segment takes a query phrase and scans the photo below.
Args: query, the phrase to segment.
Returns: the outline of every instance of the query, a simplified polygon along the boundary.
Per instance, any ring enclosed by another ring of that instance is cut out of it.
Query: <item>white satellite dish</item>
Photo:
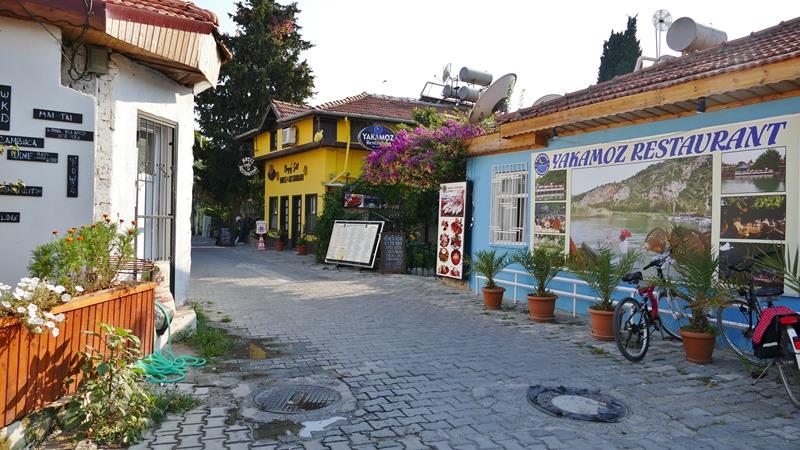
[[[560,98],[563,96],[559,94],[548,94],[543,96],[536,100],[533,104],[533,106],[536,106],[543,103]]]
[[[516,74],[510,73],[501,77],[485,90],[473,107],[470,113],[469,120],[470,123],[476,123],[490,116],[499,109],[497,108],[507,96],[514,85],[516,80]]]
[[[657,31],[664,32],[662,31],[667,31],[672,23],[672,16],[667,10],[661,9],[654,13],[652,20],[652,22]]]
[[[443,69],[442,76],[442,81],[446,83],[450,80],[451,64],[447,63]]]

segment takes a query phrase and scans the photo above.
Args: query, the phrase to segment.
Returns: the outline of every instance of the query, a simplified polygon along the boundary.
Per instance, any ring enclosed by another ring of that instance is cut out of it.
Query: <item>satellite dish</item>
[[[563,97],[562,95],[558,94],[548,94],[541,97],[534,102],[533,105],[534,106],[553,100]]]
[[[668,30],[672,23],[672,16],[667,10],[661,9],[654,13],[652,20],[652,22],[657,31],[663,32]]]
[[[469,118],[469,123],[476,123],[488,117],[499,109],[499,107],[515,84],[516,78],[516,74],[510,73],[501,77],[485,90],[472,108]]]
[[[444,66],[442,74],[442,81],[446,83],[450,80],[451,64],[449,63]]]

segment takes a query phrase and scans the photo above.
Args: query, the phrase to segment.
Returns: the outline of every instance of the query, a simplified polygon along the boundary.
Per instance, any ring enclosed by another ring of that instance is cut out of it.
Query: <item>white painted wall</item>
[[[45,147],[41,149],[23,149],[58,153],[58,164],[8,160],[6,154],[0,156],[0,181],[11,182],[21,179],[29,186],[43,186],[42,198],[0,195],[0,211],[21,212],[21,223],[0,223],[0,281],[12,285],[28,273],[26,269],[33,248],[52,239],[51,231],[92,223],[94,143],[45,138]],[[10,131],[0,131],[2,135],[28,136],[44,138],[46,126],[95,131],[95,111],[93,98],[61,85],[60,80],[61,66],[60,43],[34,22],[16,20],[0,17],[0,59],[3,63],[0,72],[0,84],[12,86]],[[83,113],[83,123],[77,124],[32,119],[34,108]],[[66,198],[67,155],[79,155],[79,197]],[[60,37],[60,28],[48,27],[56,37]]]

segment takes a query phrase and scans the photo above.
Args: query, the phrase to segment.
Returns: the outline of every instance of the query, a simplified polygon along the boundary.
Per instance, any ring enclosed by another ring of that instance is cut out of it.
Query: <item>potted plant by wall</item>
[[[672,289],[687,302],[686,306],[691,312],[686,325],[680,329],[687,361],[698,364],[706,364],[712,361],[717,329],[711,324],[709,319],[711,311],[723,303],[729,290],[729,286],[719,279],[720,260],[713,248],[705,245],[698,245],[691,239],[682,239],[683,229],[676,227],[673,231],[673,256],[675,260],[671,269],[676,276],[661,283]]]
[[[616,255],[610,248],[600,247],[595,250],[583,247],[578,249],[568,264],[570,271],[587,284],[597,295],[598,299],[589,309],[591,321],[591,333],[594,338],[600,340],[614,340],[614,335],[612,330],[613,310],[613,295],[625,274],[632,271],[640,256],[639,251],[632,249],[622,255]]]
[[[549,284],[562,269],[564,264],[564,258],[562,252],[554,248],[539,246],[530,251],[526,250],[520,250],[512,256],[511,262],[519,264],[534,280],[536,288],[535,292],[527,296],[529,311],[532,320],[538,322],[550,322],[555,318],[554,312],[557,296],[548,289]]]
[[[298,237],[297,242],[297,246],[296,250],[297,254],[302,256],[307,254],[307,247],[310,239],[309,238],[310,236],[303,233]]]
[[[494,279],[509,263],[507,254],[498,255],[495,249],[491,250],[480,250],[475,253],[475,260],[471,262],[472,271],[482,274],[486,279],[485,287],[482,290],[486,309],[493,310],[499,310],[501,306],[505,288],[497,286]]]
[[[285,244],[282,239],[284,235],[280,229],[275,229],[273,230],[269,230],[266,236],[274,241],[274,249],[277,251],[284,251]]]

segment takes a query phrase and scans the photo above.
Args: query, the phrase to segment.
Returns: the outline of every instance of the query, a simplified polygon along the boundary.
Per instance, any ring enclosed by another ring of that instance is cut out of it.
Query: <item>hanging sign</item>
[[[78,185],[79,155],[68,155],[67,164],[67,197],[72,198],[78,197]]]
[[[33,197],[42,197],[43,188],[40,186],[26,186],[18,187],[13,185],[5,184],[0,184],[0,195],[20,196]]]
[[[82,123],[82,115],[83,114],[51,110],[39,109],[33,109],[33,119],[45,120],[63,122],[75,123],[79,124]]]
[[[58,163],[58,153],[22,150],[10,149],[7,152],[7,160],[28,161],[33,162],[54,163]]]
[[[0,145],[23,147],[36,148],[44,148],[44,138],[29,137],[23,136],[0,135]]]
[[[358,134],[358,142],[364,147],[373,150],[379,149],[382,145],[391,144],[396,137],[395,132],[390,128],[378,125],[374,125],[363,128]]]
[[[258,170],[256,166],[255,167],[255,162],[253,158],[249,156],[242,158],[241,163],[239,166],[239,170],[243,175],[248,176],[252,176],[256,174]]]
[[[20,221],[20,213],[18,212],[0,212],[0,223],[19,223]]]
[[[45,134],[47,138],[52,138],[70,140],[89,141],[93,141],[93,132],[89,131],[69,129],[47,127]]]
[[[455,182],[440,185],[439,204],[439,219],[436,273],[440,276],[458,279],[462,279],[465,253],[465,224],[468,218],[466,213],[468,198],[467,192],[468,182]]]
[[[11,113],[10,109],[11,103],[11,86],[4,85],[0,85],[0,130],[6,131],[10,130],[10,117]]]

